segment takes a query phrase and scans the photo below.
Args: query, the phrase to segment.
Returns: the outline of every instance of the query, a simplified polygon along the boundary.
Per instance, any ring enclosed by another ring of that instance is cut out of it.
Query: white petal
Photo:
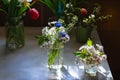
[[[27,0],[27,2],[32,2],[32,0]]]

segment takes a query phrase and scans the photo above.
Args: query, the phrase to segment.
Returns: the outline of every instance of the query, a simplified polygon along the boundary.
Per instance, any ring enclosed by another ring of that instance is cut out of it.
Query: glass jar
[[[25,42],[24,37],[24,27],[23,23],[21,19],[21,15],[20,17],[7,17],[7,20],[5,25],[6,35],[6,48],[13,49],[15,49],[23,47]]]
[[[84,69],[85,73],[89,75],[90,76],[96,76],[97,75],[98,65],[94,64],[85,64],[84,62]]]
[[[61,79],[62,73],[61,74],[61,69],[63,65],[63,44],[62,44],[58,42],[58,43],[52,46],[52,48],[49,48],[48,51],[48,63],[49,75],[49,79],[56,79],[54,80],[58,79]]]
[[[84,43],[86,43],[89,37],[90,39],[91,37],[92,27],[89,25],[85,25],[79,24],[76,28],[76,38],[77,42]]]

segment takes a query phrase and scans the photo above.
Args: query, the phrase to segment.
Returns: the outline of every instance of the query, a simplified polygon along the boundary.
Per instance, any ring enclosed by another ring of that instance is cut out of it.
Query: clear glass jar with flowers
[[[2,0],[2,5],[0,9],[0,11],[4,12],[6,16],[5,29],[6,33],[5,31],[6,35],[6,47],[10,49],[15,49],[23,47],[25,42],[24,37],[24,26],[22,18],[27,10],[28,9],[29,9],[29,13],[32,19],[36,20],[39,16],[39,15],[38,11],[34,8],[29,8],[37,1],[35,0]]]
[[[66,32],[66,28],[63,27],[61,23],[57,21],[52,21],[54,22],[48,22],[48,26],[43,28],[42,30],[42,34],[41,36],[37,36],[38,42],[38,44],[42,47],[43,47],[47,50],[48,54],[48,60],[47,65],[48,63],[48,68],[50,72],[52,79],[59,79],[61,78],[59,72],[60,74],[60,70],[63,64],[63,56],[60,56],[64,53],[62,51],[64,50],[62,50],[64,47],[64,43],[68,42],[70,38],[69,37],[67,33]]]
[[[82,62],[84,65],[84,67],[85,73],[89,74],[91,76],[96,76],[97,70],[98,70],[98,66],[102,63],[103,60],[105,60],[107,56],[105,55],[107,54],[104,54],[103,48],[104,47],[98,44],[94,45],[93,44],[92,40],[88,39],[87,42],[88,43],[84,45],[79,48],[79,51],[74,52],[75,57],[76,55],[76,59],[78,62]]]

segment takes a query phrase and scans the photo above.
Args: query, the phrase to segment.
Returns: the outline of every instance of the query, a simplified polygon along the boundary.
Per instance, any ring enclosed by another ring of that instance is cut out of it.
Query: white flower
[[[74,22],[75,24],[78,20],[78,17],[76,15],[72,17],[73,24]]]
[[[51,27],[53,28],[50,28],[48,32],[50,36],[51,35],[55,35],[56,33],[56,27]]]
[[[89,20],[91,18],[95,18],[95,16],[96,15],[92,14],[89,16]]]
[[[63,24],[66,22],[62,19],[60,19],[57,21]]]
[[[69,23],[68,25],[69,27],[73,27],[75,25],[73,23]]]
[[[73,6],[71,3],[67,3],[66,6],[66,8],[69,8]]]
[[[95,18],[95,15],[93,14],[90,15],[92,16],[90,17]]]
[[[32,0],[27,0],[27,2],[32,2]]]
[[[84,45],[80,47],[79,49],[81,51],[81,54],[85,55],[85,53],[88,54],[89,56],[87,56],[83,58],[83,57],[79,57],[80,59],[83,63],[86,63],[86,64],[97,64],[97,65],[100,64],[102,61],[103,60],[107,58],[107,56],[105,54],[103,54],[104,52],[103,52],[103,46],[100,45],[99,44],[96,44],[96,47],[94,45],[91,45],[92,46]],[[82,52],[82,50],[84,50],[85,49],[86,51]],[[96,48],[97,47],[97,48]],[[90,54],[90,55],[89,54]]]
[[[48,34],[49,27],[44,27],[42,30],[42,34],[44,35]]]
[[[96,44],[96,48],[97,47],[99,51],[103,51],[103,46],[102,46],[98,44]]]
[[[87,46],[87,50],[92,56],[92,54],[96,54],[96,50],[95,50],[94,46]]]
[[[18,2],[23,3],[25,1],[26,2],[27,1],[29,3],[33,1],[31,0],[18,0]],[[10,1],[11,1],[12,0],[10,0]]]
[[[84,19],[83,20],[84,23],[88,23],[89,19],[86,18]]]
[[[11,0],[8,0],[8,2],[11,2]]]
[[[48,22],[49,27],[50,26],[53,26],[57,21],[51,21],[53,22]]]
[[[60,37],[59,40],[60,40],[64,43],[68,42],[70,39],[69,35],[66,34],[65,37]]]
[[[79,49],[79,50],[86,49],[87,49],[87,46],[85,44],[83,47],[82,45]]]
[[[65,32],[65,28],[62,26],[59,28],[59,32]]]
[[[106,55],[102,55],[102,59],[106,59],[108,57]]]
[[[57,42],[58,43],[61,42],[59,43],[64,43],[68,42],[70,38],[69,37],[67,33],[66,32],[66,28],[64,26],[60,26],[60,28],[58,24],[58,28],[55,23],[59,21],[51,21],[53,22],[48,22],[48,26],[44,27],[42,30],[42,35],[44,39],[44,40],[42,47],[51,48],[58,46]],[[62,34],[59,33],[64,33]],[[60,23],[60,25],[61,25],[61,24]],[[46,38],[44,38],[44,37],[45,37]]]
[[[66,6],[66,8],[69,8],[69,3],[67,3]]]

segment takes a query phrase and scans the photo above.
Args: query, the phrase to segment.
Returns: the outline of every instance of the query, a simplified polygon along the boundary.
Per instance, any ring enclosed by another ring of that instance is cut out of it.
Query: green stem
[[[59,55],[59,49],[51,49],[51,50],[48,56],[48,64],[49,68],[53,63],[54,65],[54,63],[56,59]]]

